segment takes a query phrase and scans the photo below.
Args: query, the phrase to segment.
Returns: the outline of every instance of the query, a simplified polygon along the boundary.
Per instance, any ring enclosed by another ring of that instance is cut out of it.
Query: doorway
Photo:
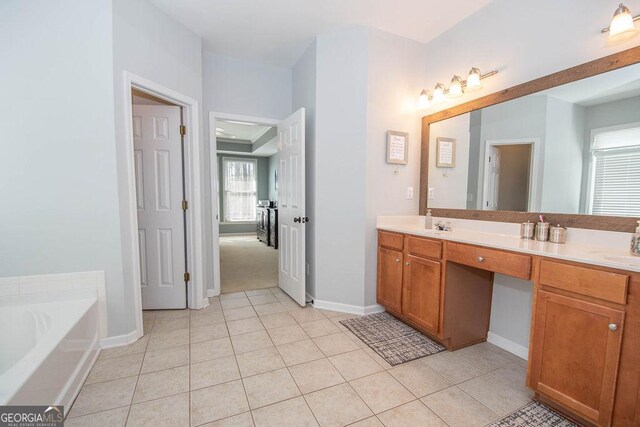
[[[133,89],[156,98],[164,102],[181,108],[184,138],[182,149],[183,171],[182,182],[184,199],[187,203],[184,215],[182,236],[186,236],[186,242],[182,242],[186,250],[186,256],[183,262],[187,269],[177,273],[188,273],[188,280],[186,306],[190,309],[200,309],[209,304],[204,290],[203,219],[201,212],[200,161],[200,146],[198,113],[199,107],[197,100],[188,96],[129,72],[124,72],[124,115],[125,131],[124,138],[126,161],[126,169],[125,173],[127,217],[124,235],[131,255],[130,278],[134,300],[136,327],[136,333],[126,339],[131,343],[144,335],[143,320],[141,257],[138,228],[138,199],[136,189],[136,167],[132,95]],[[162,120],[157,120],[158,132],[163,132]],[[166,232],[163,237],[168,237]]]
[[[217,118],[214,125],[215,141],[215,159],[217,188],[217,204],[215,213],[219,219],[217,226],[220,267],[220,285],[221,293],[229,293],[251,291],[278,286],[278,234],[279,230],[278,201],[278,183],[277,179],[279,159],[277,143],[277,124],[267,123],[257,120]]]
[[[214,296],[222,293],[221,272],[224,268],[221,264],[221,234],[225,234],[223,228],[230,225],[249,227],[243,231],[236,230],[235,234],[255,235],[253,242],[259,241],[278,250],[277,267],[278,275],[277,286],[301,306],[306,306],[305,282],[306,278],[305,225],[310,219],[305,212],[305,109],[301,108],[283,120],[268,119],[209,112],[212,216],[212,249],[214,269],[213,287],[209,295]],[[258,141],[249,139],[244,142],[244,148],[237,144],[232,153],[227,143],[237,143],[240,138],[232,132],[234,125],[261,126],[266,128],[259,138],[264,138],[265,146],[277,149],[269,156],[277,155],[272,161],[267,180],[272,189],[277,191],[277,196],[264,199],[258,197],[258,184],[246,184],[253,181],[247,177],[258,174],[261,168],[257,159],[255,164],[248,158],[263,146]],[[238,155],[238,151],[243,151],[245,155]]]
[[[482,210],[504,210],[525,212],[535,210],[538,188],[537,178],[538,176],[536,156],[536,140],[487,140],[486,145],[484,163],[484,185]]]
[[[182,107],[134,88],[132,94],[132,121],[133,125],[135,180],[141,289],[143,309],[187,309],[187,286],[189,279],[187,270],[186,197],[185,191],[184,152],[185,137]]]

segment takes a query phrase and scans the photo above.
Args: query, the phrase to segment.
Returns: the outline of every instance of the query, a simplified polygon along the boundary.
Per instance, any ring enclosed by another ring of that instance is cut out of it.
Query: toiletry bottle
[[[631,245],[630,250],[631,254],[636,256],[640,256],[640,220],[636,222],[638,222],[638,226],[635,231],[635,232],[632,236],[631,241]]]
[[[425,217],[425,229],[432,229],[433,224],[432,221],[432,216],[431,211],[429,208]]]

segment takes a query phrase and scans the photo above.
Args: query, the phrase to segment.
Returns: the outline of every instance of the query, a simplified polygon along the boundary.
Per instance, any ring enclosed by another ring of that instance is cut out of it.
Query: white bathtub
[[[98,305],[97,298],[14,306],[0,306],[0,405],[14,404],[25,405],[63,405],[68,410],[98,354],[99,331],[98,322]]]

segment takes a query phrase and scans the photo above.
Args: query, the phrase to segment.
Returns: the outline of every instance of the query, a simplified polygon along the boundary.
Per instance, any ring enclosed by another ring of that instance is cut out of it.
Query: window
[[[256,221],[256,216],[257,196],[256,192],[257,186],[256,177],[257,161],[252,159],[223,158],[223,199],[224,221],[229,222]]]
[[[597,215],[630,216],[640,216],[640,127],[634,127],[625,129],[599,133],[594,138],[592,154],[592,173],[590,209],[591,213]]]

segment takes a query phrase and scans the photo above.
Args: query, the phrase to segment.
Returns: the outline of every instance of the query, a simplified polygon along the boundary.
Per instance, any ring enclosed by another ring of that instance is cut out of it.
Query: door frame
[[[210,184],[212,244],[213,278],[213,289],[207,289],[207,296],[212,297],[220,295],[221,291],[220,272],[220,257],[219,226],[220,220],[219,216],[218,185],[218,169],[215,127],[216,129],[216,119],[223,120],[231,120],[242,121],[273,126],[277,126],[282,120],[278,119],[250,116],[237,114],[209,111],[209,140]]]
[[[479,198],[482,202],[480,209],[484,208],[485,195],[488,193],[489,183],[486,166],[488,162],[490,154],[490,149],[492,146],[509,145],[531,145],[530,173],[529,180],[528,212],[535,212],[540,210],[542,182],[540,182],[542,176],[541,172],[542,162],[541,140],[538,138],[521,138],[519,139],[511,139],[489,140],[485,140],[485,153],[482,159],[482,199]]]
[[[132,103],[132,89],[136,89],[172,103],[183,108],[183,124],[187,127],[185,156],[183,165],[185,178],[186,198],[190,203],[186,214],[187,252],[187,269],[190,273],[190,283],[187,287],[187,309],[203,309],[208,303],[204,291],[203,247],[202,243],[203,227],[203,220],[201,212],[202,200],[201,186],[199,122],[198,117],[199,108],[198,101],[181,93],[124,70],[124,119],[126,134],[125,138],[127,195],[129,203],[129,237],[133,260],[133,264],[131,281],[133,286],[136,311],[136,333],[138,338],[143,335],[142,305],[138,229],[138,214],[136,206],[135,172]]]

